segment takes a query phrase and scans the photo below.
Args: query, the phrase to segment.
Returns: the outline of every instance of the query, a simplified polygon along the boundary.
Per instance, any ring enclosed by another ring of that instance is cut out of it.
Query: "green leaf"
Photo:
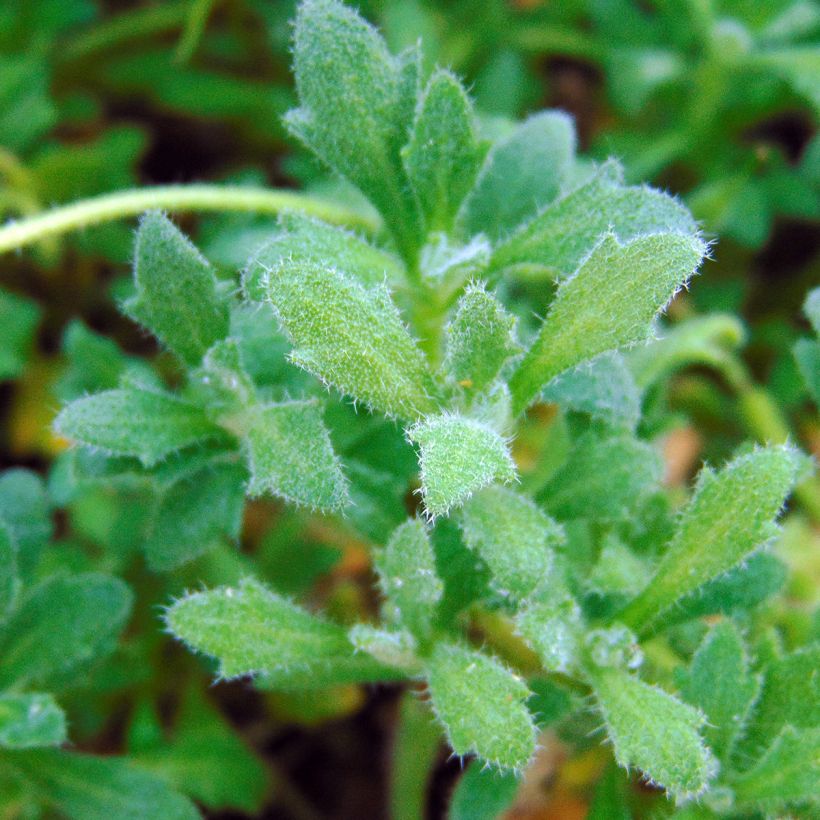
[[[810,291],[804,303],[803,310],[806,316],[809,320],[813,328],[816,335],[820,336],[820,286]]]
[[[382,629],[366,624],[356,624],[348,631],[348,637],[357,652],[365,652],[386,666],[404,670],[409,674],[415,675],[419,672],[418,649],[418,644],[413,634],[406,630],[397,630]]]
[[[344,664],[352,658],[354,649],[343,628],[314,616],[288,600],[273,593],[254,580],[246,579],[236,588],[228,587],[192,594],[182,598],[168,608],[165,618],[169,629],[192,649],[215,657],[219,662],[220,675],[225,678],[262,673],[290,673],[297,670],[313,675],[338,663]],[[374,677],[365,679],[378,680],[381,667],[373,662],[368,670]]]
[[[139,458],[145,466],[151,466],[170,454],[184,448],[207,440],[224,438],[226,434],[209,420],[202,409],[167,393],[133,386],[107,391],[73,401],[62,410],[54,422],[55,429],[62,435],[77,442],[102,450],[111,455],[131,456]]]
[[[436,571],[434,552],[425,524],[417,519],[411,519],[402,524],[394,531],[383,550],[377,554],[375,561],[382,591],[386,598],[385,614],[390,621],[402,625],[422,642],[429,638],[437,606],[443,595],[443,585]]]
[[[209,264],[183,234],[160,212],[149,212],[142,219],[136,236],[134,274],[137,294],[124,305],[127,313],[150,331],[187,365],[196,365],[213,343],[227,335],[229,326],[228,302],[217,293],[215,277]]]
[[[586,820],[632,820],[633,816],[628,804],[627,797],[628,780],[615,764],[610,764],[597,784]]]
[[[716,772],[716,763],[698,733],[705,720],[699,712],[660,689],[649,685],[623,670],[612,668],[599,668],[589,672],[597,701],[604,718],[608,735],[613,744],[616,758],[621,766],[639,768],[648,779],[664,788],[679,802],[701,795]]]
[[[727,619],[711,629],[694,655],[689,670],[679,670],[677,680],[683,699],[703,710],[708,722],[704,734],[706,741],[718,758],[728,758],[737,737],[742,735],[751,707],[759,692],[760,680],[750,673],[745,648],[737,627]]]
[[[692,275],[704,255],[705,246],[698,237],[671,233],[662,233],[639,237],[621,245],[612,233],[606,235],[584,260],[574,275],[563,281],[537,338],[509,382],[516,411],[524,409],[543,386],[560,373],[603,352],[636,343],[648,337],[653,319]]]
[[[120,579],[97,573],[86,573],[73,576],[53,576],[32,589],[0,632],[0,686],[46,686],[53,688],[71,683],[75,672],[113,649],[118,636],[130,614],[132,598],[129,588]]]
[[[74,820],[143,820],[150,817],[166,820],[197,820],[200,816],[193,804],[166,785],[162,779],[122,759],[97,757],[58,750],[15,752],[9,759],[12,764],[23,772],[30,786],[40,798]]]
[[[278,404],[261,405],[249,409],[244,418],[247,426],[243,438],[246,447],[250,477],[248,491],[252,496],[270,493],[292,502],[324,510],[339,510],[348,502],[347,482],[343,474],[322,417],[322,407],[317,401],[295,401]]]
[[[43,480],[34,472],[20,468],[4,471],[0,476],[0,522],[7,530],[16,549],[16,560],[19,573],[23,580],[31,577],[38,563],[42,549],[52,536],[53,526],[49,502]]]
[[[820,111],[820,90],[818,90],[817,78],[820,71],[820,47],[814,43],[779,49],[768,49],[757,53],[754,58],[756,64],[770,68],[792,86],[795,91],[809,101],[816,112]]]
[[[581,642],[584,626],[581,610],[574,598],[565,590],[559,587],[546,589],[543,594],[529,602],[516,613],[515,619],[516,631],[537,654],[546,670],[565,673],[577,671],[580,660]]]
[[[66,720],[63,711],[49,694],[4,694],[0,695],[0,746],[9,749],[22,749],[58,745],[66,741]]]
[[[473,753],[497,769],[521,771],[535,752],[535,729],[525,703],[530,693],[524,681],[506,668],[497,660],[477,651],[441,641],[436,647],[429,661],[428,680],[433,709],[446,729],[448,740],[455,753],[462,756]]]
[[[519,789],[519,781],[513,773],[504,773],[485,768],[477,761],[470,764],[464,774],[460,777],[452,796],[448,813],[448,820],[498,820],[512,804]]]
[[[401,161],[400,150],[406,139],[416,98],[418,82],[417,54],[411,53],[404,60],[392,56],[377,31],[351,9],[334,0],[307,0],[299,6],[296,19],[294,42],[294,69],[300,107],[287,115],[286,124],[321,160],[357,186],[381,213],[404,256],[412,258],[419,244],[420,228],[418,217]]]
[[[693,498],[683,512],[672,540],[658,565],[654,578],[620,617],[626,624],[641,631],[649,630],[653,622],[682,597],[737,565],[756,548],[768,541],[776,534],[774,520],[786,499],[795,480],[798,463],[797,452],[785,446],[769,446],[738,457],[716,473],[706,466],[700,473]]]
[[[16,378],[22,373],[29,359],[33,345],[35,333],[41,317],[41,312],[38,306],[30,300],[0,289],[0,327],[2,327],[2,345],[0,345],[0,381]]]
[[[731,779],[736,802],[742,806],[750,805],[771,811],[786,804],[808,802],[816,805],[819,799],[817,786],[820,775],[820,728],[808,728],[798,729],[786,725],[761,758],[749,769]]]
[[[471,103],[457,78],[445,70],[438,69],[431,78],[420,99],[408,144],[402,150],[402,160],[411,186],[419,202],[428,232],[446,232],[450,230],[459,207],[474,183],[485,154],[485,148],[478,139]]]
[[[491,486],[476,494],[465,504],[459,518],[465,544],[480,555],[493,573],[493,588],[502,595],[517,599],[525,598],[546,580],[554,561],[554,551],[564,540],[563,529],[526,497],[506,487]]]
[[[612,233],[622,244],[649,234],[677,232],[683,234],[695,234],[698,228],[687,208],[671,196],[646,186],[622,187],[622,171],[616,163],[610,161],[604,164],[592,179],[546,207],[495,248],[490,266],[493,271],[518,265],[546,269],[557,278],[562,278],[574,272],[585,257],[605,234]]]
[[[793,352],[800,374],[811,396],[816,403],[820,403],[820,343],[807,339],[800,339],[794,344]]]
[[[432,518],[447,514],[452,507],[461,505],[475,492],[492,483],[513,481],[515,477],[515,466],[505,441],[491,428],[475,420],[454,415],[440,415],[428,417],[407,430],[408,439],[419,446],[422,494],[427,514]]]
[[[410,335],[384,286],[365,287],[358,279],[326,263],[296,261],[272,265],[267,273],[266,291],[280,321],[295,347],[291,357],[296,364],[355,399],[387,414],[413,420],[420,414],[434,410],[432,378],[426,360]]]
[[[8,526],[0,518],[0,623],[3,622],[14,606],[19,591],[20,583],[17,565],[17,546]]]
[[[534,115],[516,126],[512,133],[498,141],[492,148],[473,190],[464,203],[460,219],[468,234],[484,233],[495,241],[507,234],[557,196],[573,162],[575,149],[575,135],[572,118],[562,112],[546,111]]]
[[[449,376],[471,395],[481,392],[493,382],[505,361],[520,349],[515,337],[516,320],[504,307],[493,294],[489,293],[479,284],[471,284],[465,291],[458,304],[454,317],[446,328],[446,349],[445,368]]]

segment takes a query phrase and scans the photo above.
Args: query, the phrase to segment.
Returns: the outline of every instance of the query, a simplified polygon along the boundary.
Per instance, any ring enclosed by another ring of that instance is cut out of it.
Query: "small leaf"
[[[424,357],[407,330],[388,292],[383,286],[365,287],[354,277],[325,263],[295,262],[276,265],[270,271],[268,296],[284,328],[296,348],[291,357],[295,363],[353,398],[387,414],[410,420],[434,409],[432,377]]]
[[[683,698],[703,711],[708,721],[704,734],[707,742],[718,758],[725,759],[730,755],[736,738],[743,733],[750,709],[759,692],[760,681],[750,673],[744,645],[736,627],[731,621],[726,620],[713,627],[704,639],[694,656],[689,671],[681,670],[678,675],[678,682]]]
[[[515,617],[516,631],[537,654],[546,670],[565,673],[575,671],[578,667],[580,659],[581,642],[584,626],[582,615],[579,605],[569,593],[559,587],[554,589],[547,587],[543,594],[519,609]]]
[[[659,564],[654,578],[622,615],[621,620],[631,627],[644,631],[650,628],[652,622],[684,596],[735,566],[756,548],[772,538],[776,531],[773,521],[780,510],[795,480],[798,464],[797,453],[786,446],[770,446],[738,457],[717,473],[706,467],[701,472],[693,498],[683,512],[674,536]]]
[[[195,366],[213,343],[227,335],[229,326],[228,302],[217,294],[215,277],[209,264],[183,234],[160,212],[149,212],[142,218],[136,237],[134,271],[137,294],[124,305],[127,313],[147,328],[186,364]]]
[[[562,283],[537,338],[509,382],[517,412],[524,409],[543,386],[560,373],[602,353],[644,340],[649,335],[652,320],[693,273],[703,257],[705,246],[697,237],[670,233],[661,233],[637,238],[623,245],[611,234],[607,234],[584,260],[576,272]]]
[[[427,514],[431,517],[445,515],[452,507],[461,505],[475,492],[492,483],[513,481],[515,477],[515,466],[505,441],[491,428],[475,420],[454,415],[430,416],[407,430],[408,439],[419,446],[422,493]]]
[[[523,770],[535,751],[535,727],[524,703],[530,693],[525,683],[495,659],[477,651],[451,644],[438,643],[429,661],[428,680],[434,711],[446,729],[449,742],[455,753],[462,756],[475,753],[483,760],[499,769]]]
[[[86,573],[73,576],[53,576],[32,589],[0,632],[0,687],[47,686],[54,688],[71,682],[75,672],[113,649],[117,638],[128,618],[131,609],[132,597],[130,590],[120,579],[96,573]]]
[[[820,342],[807,339],[798,339],[793,348],[793,354],[800,374],[812,398],[816,403],[820,404]]]
[[[100,449],[112,455],[133,456],[139,458],[145,466],[151,466],[173,452],[206,440],[226,438],[225,432],[208,420],[203,410],[168,393],[128,386],[75,400],[67,405],[58,416],[54,424],[57,431],[68,438],[86,445]]]
[[[0,746],[9,749],[21,749],[58,745],[66,741],[66,720],[63,712],[50,694],[1,694],[0,699]]]
[[[358,652],[366,652],[380,663],[390,667],[406,670],[410,674],[417,674],[419,670],[418,651],[418,644],[413,634],[405,630],[395,631],[377,628],[368,624],[355,624],[348,633],[349,640]]]
[[[505,361],[520,349],[515,337],[516,318],[509,313],[493,294],[489,293],[479,284],[469,285],[459,302],[454,316],[446,329],[446,351],[445,368],[452,379],[464,388],[469,395],[481,392],[492,383]]]
[[[21,577],[24,581],[32,576],[39,560],[42,549],[52,537],[53,527],[49,501],[43,481],[36,473],[22,468],[15,468],[0,473],[0,523],[5,526],[16,549],[16,562]]]
[[[519,782],[513,773],[503,773],[485,768],[477,761],[470,764],[464,774],[460,777],[452,796],[448,814],[448,820],[496,820],[503,815],[512,804],[518,791]]]
[[[248,492],[252,495],[270,493],[292,502],[325,510],[340,510],[348,501],[347,483],[323,421],[321,405],[314,401],[296,401],[279,404],[262,405],[250,409],[245,416],[247,427],[244,434],[250,474]]]
[[[510,489],[493,485],[481,491],[468,501],[461,512],[460,520],[464,541],[469,548],[475,550],[488,565],[493,575],[492,585],[500,594],[517,599],[525,598],[547,579],[554,560],[554,549],[564,541],[563,529],[526,497]]]
[[[484,146],[479,142],[471,104],[459,81],[447,71],[439,70],[434,73],[420,99],[409,141],[402,151],[403,163],[412,188],[420,204],[428,232],[446,232],[450,230],[459,207],[474,183],[485,154]]]
[[[815,287],[808,295],[804,303],[803,310],[806,316],[809,320],[813,328],[816,335],[820,337],[820,287]]]
[[[0,381],[16,378],[23,372],[32,351],[35,332],[41,316],[40,308],[31,301],[0,288],[0,326],[2,330],[2,345],[0,345]]]
[[[0,624],[4,621],[14,606],[20,586],[20,581],[17,566],[17,547],[10,530],[0,518]]]
[[[607,733],[614,746],[615,756],[622,767],[636,766],[653,782],[665,788],[676,800],[681,801],[695,797],[703,792],[716,771],[716,764],[698,732],[704,722],[702,714],[662,690],[647,684],[623,670],[612,668],[599,668],[590,673],[596,697],[606,723]]]
[[[404,626],[422,642],[429,638],[437,606],[443,595],[443,585],[436,572],[435,557],[426,526],[419,519],[411,519],[402,524],[394,531],[383,550],[377,554],[375,562],[379,576],[381,589],[387,600],[385,615],[393,622]]]
[[[575,149],[575,135],[572,119],[562,112],[549,111],[536,114],[518,125],[509,136],[501,139],[493,146],[473,190],[465,202],[460,219],[469,234],[484,233],[494,240],[505,235],[556,197],[573,161]]]

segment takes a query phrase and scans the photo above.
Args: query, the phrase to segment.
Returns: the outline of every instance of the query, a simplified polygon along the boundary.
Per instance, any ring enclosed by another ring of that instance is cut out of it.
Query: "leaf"
[[[437,574],[433,549],[425,524],[417,519],[411,519],[402,524],[394,531],[383,550],[378,553],[375,559],[381,590],[386,598],[385,615],[392,622],[402,625],[422,642],[429,638],[437,606],[443,596],[443,584]]]
[[[149,817],[167,820],[197,820],[200,816],[192,803],[165,784],[163,780],[121,758],[105,758],[57,750],[15,752],[8,760],[23,772],[29,784],[39,797],[73,820],[142,820]]]
[[[512,804],[519,789],[519,782],[513,773],[503,773],[485,768],[477,761],[470,764],[457,783],[451,799],[448,814],[448,820],[497,820]]]
[[[366,652],[378,661],[386,666],[404,670],[409,674],[417,674],[419,670],[418,651],[418,644],[413,634],[406,630],[397,630],[382,629],[366,624],[360,624],[353,625],[347,635],[357,652]]]
[[[10,530],[0,518],[0,625],[14,607],[19,590],[20,582],[17,565],[17,547]]]
[[[458,303],[454,317],[446,327],[446,349],[445,368],[449,376],[471,395],[484,391],[495,379],[505,361],[520,349],[515,337],[516,320],[504,307],[493,294],[489,293],[479,284],[470,284]]]
[[[599,668],[590,672],[595,695],[604,718],[608,735],[613,744],[617,762],[624,767],[636,766],[653,782],[663,787],[679,802],[698,796],[706,789],[717,768],[715,761],[698,733],[705,720],[699,712],[660,689],[649,685],[623,670],[612,668]]]
[[[555,588],[546,587],[543,594],[528,602],[517,611],[515,618],[516,631],[537,654],[546,670],[565,673],[574,671],[579,667],[581,648],[581,639],[584,627],[581,610],[574,598],[564,589],[559,586]]]
[[[66,741],[66,720],[63,711],[49,694],[6,694],[0,695],[0,747],[11,749],[22,749],[58,745]]]
[[[774,521],[795,481],[798,463],[797,452],[786,446],[769,446],[740,456],[716,473],[706,466],[700,473],[693,498],[683,512],[674,535],[657,568],[654,578],[619,618],[627,625],[640,631],[647,631],[654,621],[679,600],[708,581],[733,568],[755,549],[771,539],[776,532]]]
[[[753,766],[731,780],[736,802],[742,806],[750,805],[771,810],[789,803],[809,802],[817,805],[818,799],[817,783],[820,776],[820,727],[798,729],[786,725],[761,758]]]
[[[474,183],[484,157],[485,149],[478,137],[471,103],[457,78],[445,70],[438,69],[432,76],[419,101],[408,144],[402,149],[403,164],[412,188],[419,202],[428,232],[446,232],[450,230],[459,207]]]
[[[55,429],[63,436],[86,445],[100,449],[111,455],[136,456],[147,467],[154,465],[166,456],[184,448],[207,440],[224,438],[226,433],[209,420],[202,409],[168,393],[128,386],[75,400],[64,407],[54,422]]]
[[[754,58],[755,64],[769,68],[792,86],[795,91],[809,101],[816,112],[820,110],[820,91],[817,86],[817,77],[820,70],[820,48],[815,44],[807,44],[778,49],[769,49],[758,52]]]
[[[387,414],[409,419],[434,409],[432,378],[426,360],[407,330],[387,290],[382,286],[367,288],[347,273],[324,263],[294,261],[272,266],[266,291],[279,319],[295,347],[291,357],[296,364],[355,399]]]
[[[817,287],[810,291],[804,303],[803,310],[806,316],[809,320],[813,328],[816,335],[820,336],[820,287]]]
[[[556,197],[574,159],[575,145],[575,133],[572,119],[561,111],[548,111],[535,114],[516,126],[512,133],[501,139],[492,147],[474,188],[464,203],[459,219],[469,234],[484,233],[494,240],[498,240]]]
[[[553,564],[555,548],[564,542],[563,529],[526,497],[510,489],[499,486],[491,486],[474,495],[461,510],[460,522],[465,544],[480,555],[493,573],[493,587],[502,595],[517,599],[525,598],[535,591],[546,579]]]
[[[633,816],[627,801],[627,789],[629,784],[627,779],[617,766],[610,764],[596,786],[593,799],[586,820],[632,820]]]
[[[522,770],[535,752],[535,729],[525,703],[530,693],[525,683],[495,659],[480,652],[440,641],[436,646],[430,659],[427,673],[433,709],[446,729],[448,740],[455,753],[462,756],[473,753],[500,770]]]
[[[16,561],[20,576],[24,581],[32,576],[38,563],[42,549],[52,536],[53,528],[49,501],[43,481],[36,473],[22,468],[15,468],[0,473],[0,523],[5,526],[16,549]]]
[[[147,328],[186,364],[195,366],[213,343],[227,335],[229,326],[228,302],[217,294],[215,276],[209,264],[185,236],[160,212],[149,212],[142,219],[137,233],[134,255],[134,274],[137,294],[124,305],[128,314]]]
[[[742,735],[751,709],[760,689],[760,680],[750,673],[745,647],[736,626],[729,619],[715,625],[706,636],[693,657],[689,670],[680,670],[676,678],[683,698],[703,711],[708,722],[704,732],[705,740],[718,758],[728,759],[737,736]]]
[[[275,674],[301,670],[315,676],[323,667],[332,668],[335,663],[343,664],[352,658],[354,649],[343,628],[323,620],[270,591],[254,580],[246,579],[236,588],[228,587],[187,595],[168,607],[165,618],[168,628],[192,649],[215,657],[219,662],[219,674],[223,679],[266,672]],[[379,680],[379,670],[383,668],[373,662],[363,671],[372,673],[372,680]]]
[[[97,573],[84,573],[72,576],[52,576],[32,589],[0,631],[0,687],[15,686],[39,686],[55,688],[72,682],[75,672],[112,650],[118,637],[130,614],[133,596],[124,582],[117,578]]]
[[[524,409],[543,386],[560,373],[603,352],[636,343],[648,337],[652,320],[693,273],[704,255],[705,245],[696,237],[671,233],[661,233],[636,238],[623,245],[611,234],[607,234],[584,260],[576,272],[559,286],[555,299],[535,341],[511,378],[510,385],[516,411]]]
[[[611,232],[620,243],[625,244],[641,236],[662,233],[696,234],[697,226],[686,206],[667,194],[647,186],[623,187],[622,172],[617,163],[610,161],[603,165],[592,179],[549,205],[495,248],[490,265],[492,272],[515,266],[542,268],[552,272],[556,278],[563,278],[573,273],[602,237]]]
[[[382,214],[404,256],[411,259],[419,244],[420,224],[401,161],[400,151],[409,129],[418,85],[416,54],[411,53],[403,60],[392,56],[377,31],[351,9],[334,0],[307,0],[300,4],[296,18],[294,40],[294,70],[300,108],[287,113],[286,124],[321,160],[359,188]]]
[[[16,378],[22,374],[31,354],[35,333],[41,317],[40,308],[32,301],[0,288],[0,327],[2,327],[2,345],[0,345],[0,381]]]
[[[816,403],[820,403],[820,342],[807,339],[798,339],[793,348],[793,353],[800,374],[812,398]]]
[[[432,518],[447,514],[452,507],[461,505],[475,492],[492,483],[512,481],[515,477],[515,466],[505,441],[491,428],[475,420],[454,415],[429,416],[406,431],[408,439],[419,446],[422,494],[427,514]]]
[[[322,407],[316,401],[295,401],[278,404],[261,405],[250,409],[246,415],[247,426],[243,438],[246,447],[250,477],[248,492],[252,495],[273,494],[289,501],[324,510],[339,510],[348,502],[348,486],[322,418]]]

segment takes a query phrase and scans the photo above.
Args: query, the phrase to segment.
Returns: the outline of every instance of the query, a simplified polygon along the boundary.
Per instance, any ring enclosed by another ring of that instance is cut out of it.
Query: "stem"
[[[102,195],[61,207],[18,221],[12,221],[0,229],[0,253],[25,247],[47,238],[137,215],[152,209],[166,209],[170,211],[212,212],[236,211],[275,215],[288,210],[301,211],[333,223],[353,225],[372,231],[378,227],[371,220],[351,210],[294,192],[236,186],[193,184],[164,186],[124,191]]]
[[[190,10],[177,47],[175,57],[176,62],[184,64],[190,61],[194,54],[205,31],[209,17],[214,7],[216,0],[192,0]]]

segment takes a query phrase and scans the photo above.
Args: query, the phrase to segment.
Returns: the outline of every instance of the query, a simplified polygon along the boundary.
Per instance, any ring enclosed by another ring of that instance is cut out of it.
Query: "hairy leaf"
[[[0,747],[11,749],[20,749],[59,745],[66,740],[66,716],[50,694],[12,694],[8,693],[0,695]]]
[[[4,471],[0,475],[0,522],[7,530],[16,549],[16,561],[19,572],[23,580],[32,576],[39,560],[42,549],[52,536],[53,528],[49,501],[43,481],[36,473],[21,468]]]
[[[529,602],[518,611],[515,617],[516,631],[537,654],[546,670],[558,672],[574,672],[579,666],[581,641],[584,625],[580,608],[572,596],[563,589],[545,589],[543,595]]]

